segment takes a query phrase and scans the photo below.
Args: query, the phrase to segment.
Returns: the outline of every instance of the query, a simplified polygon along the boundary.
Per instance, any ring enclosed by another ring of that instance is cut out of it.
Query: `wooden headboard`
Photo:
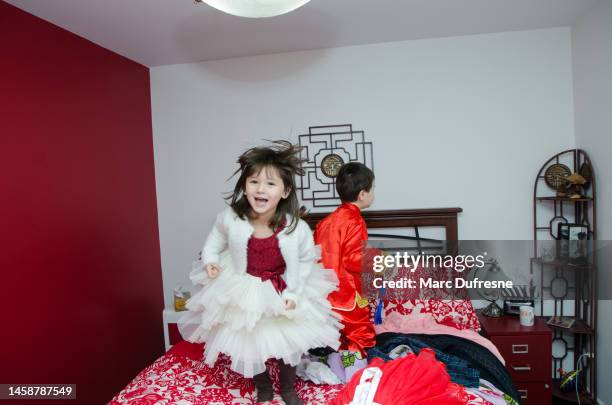
[[[447,208],[417,209],[399,210],[363,211],[362,215],[365,220],[368,229],[383,228],[414,228],[418,231],[418,227],[443,227],[446,232],[446,241],[457,241],[458,237],[457,214],[463,211],[461,207]],[[313,230],[319,221],[330,213],[308,213],[303,218]]]

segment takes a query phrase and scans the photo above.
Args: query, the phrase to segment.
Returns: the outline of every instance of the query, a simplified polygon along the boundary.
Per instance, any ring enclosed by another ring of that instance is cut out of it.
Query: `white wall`
[[[553,29],[398,42],[151,68],[153,123],[160,234],[166,307],[171,307],[171,289],[177,284],[188,285],[187,276],[192,258],[198,252],[216,213],[224,207],[220,192],[230,190],[234,182],[224,182],[236,168],[235,161],[241,151],[266,139],[288,138],[297,141],[297,135],[306,132],[309,126],[349,123],[365,131],[367,139],[374,142],[374,160],[377,179],[375,209],[391,209],[459,206],[465,209],[459,220],[461,239],[532,239],[532,194],[534,177],[543,161],[559,151],[575,147],[573,113],[571,37],[570,28]]]
[[[575,131],[577,147],[584,149],[591,157],[597,178],[598,230],[598,239],[612,240],[612,183],[610,179],[612,175],[612,38],[612,0],[601,0],[598,6],[576,23],[572,30],[573,71],[575,103]],[[608,291],[606,295],[607,300],[600,300],[598,311],[598,397],[602,403],[612,404],[612,385],[606,383],[612,374],[612,351],[609,346],[612,339],[612,302]],[[600,268],[600,283],[606,290],[611,288],[610,268]]]

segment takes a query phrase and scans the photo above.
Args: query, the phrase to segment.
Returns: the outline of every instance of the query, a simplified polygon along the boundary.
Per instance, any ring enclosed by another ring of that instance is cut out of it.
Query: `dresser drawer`
[[[552,402],[552,388],[549,383],[541,382],[532,382],[528,383],[524,382],[517,382],[516,387],[521,397],[521,403],[524,405],[550,405]]]
[[[491,340],[499,350],[506,362],[506,366],[513,381],[518,382],[549,381],[551,378],[551,344],[550,335],[527,335],[523,336],[492,336]]]

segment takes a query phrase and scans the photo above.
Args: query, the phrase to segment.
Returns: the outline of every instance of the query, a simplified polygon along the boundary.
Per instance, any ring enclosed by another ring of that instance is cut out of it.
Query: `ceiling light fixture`
[[[257,18],[272,17],[290,12],[306,4],[309,0],[195,0],[196,3],[204,3],[226,13],[242,17],[253,18]]]

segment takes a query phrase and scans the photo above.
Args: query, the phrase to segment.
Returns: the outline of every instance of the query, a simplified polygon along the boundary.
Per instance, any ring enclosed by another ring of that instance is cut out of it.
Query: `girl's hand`
[[[284,302],[286,311],[287,310],[292,310],[296,308],[296,304],[295,301],[289,299],[285,299]]]
[[[217,277],[218,276],[221,269],[220,265],[217,263],[210,263],[206,264],[205,269],[209,277],[209,278],[213,279]]]

